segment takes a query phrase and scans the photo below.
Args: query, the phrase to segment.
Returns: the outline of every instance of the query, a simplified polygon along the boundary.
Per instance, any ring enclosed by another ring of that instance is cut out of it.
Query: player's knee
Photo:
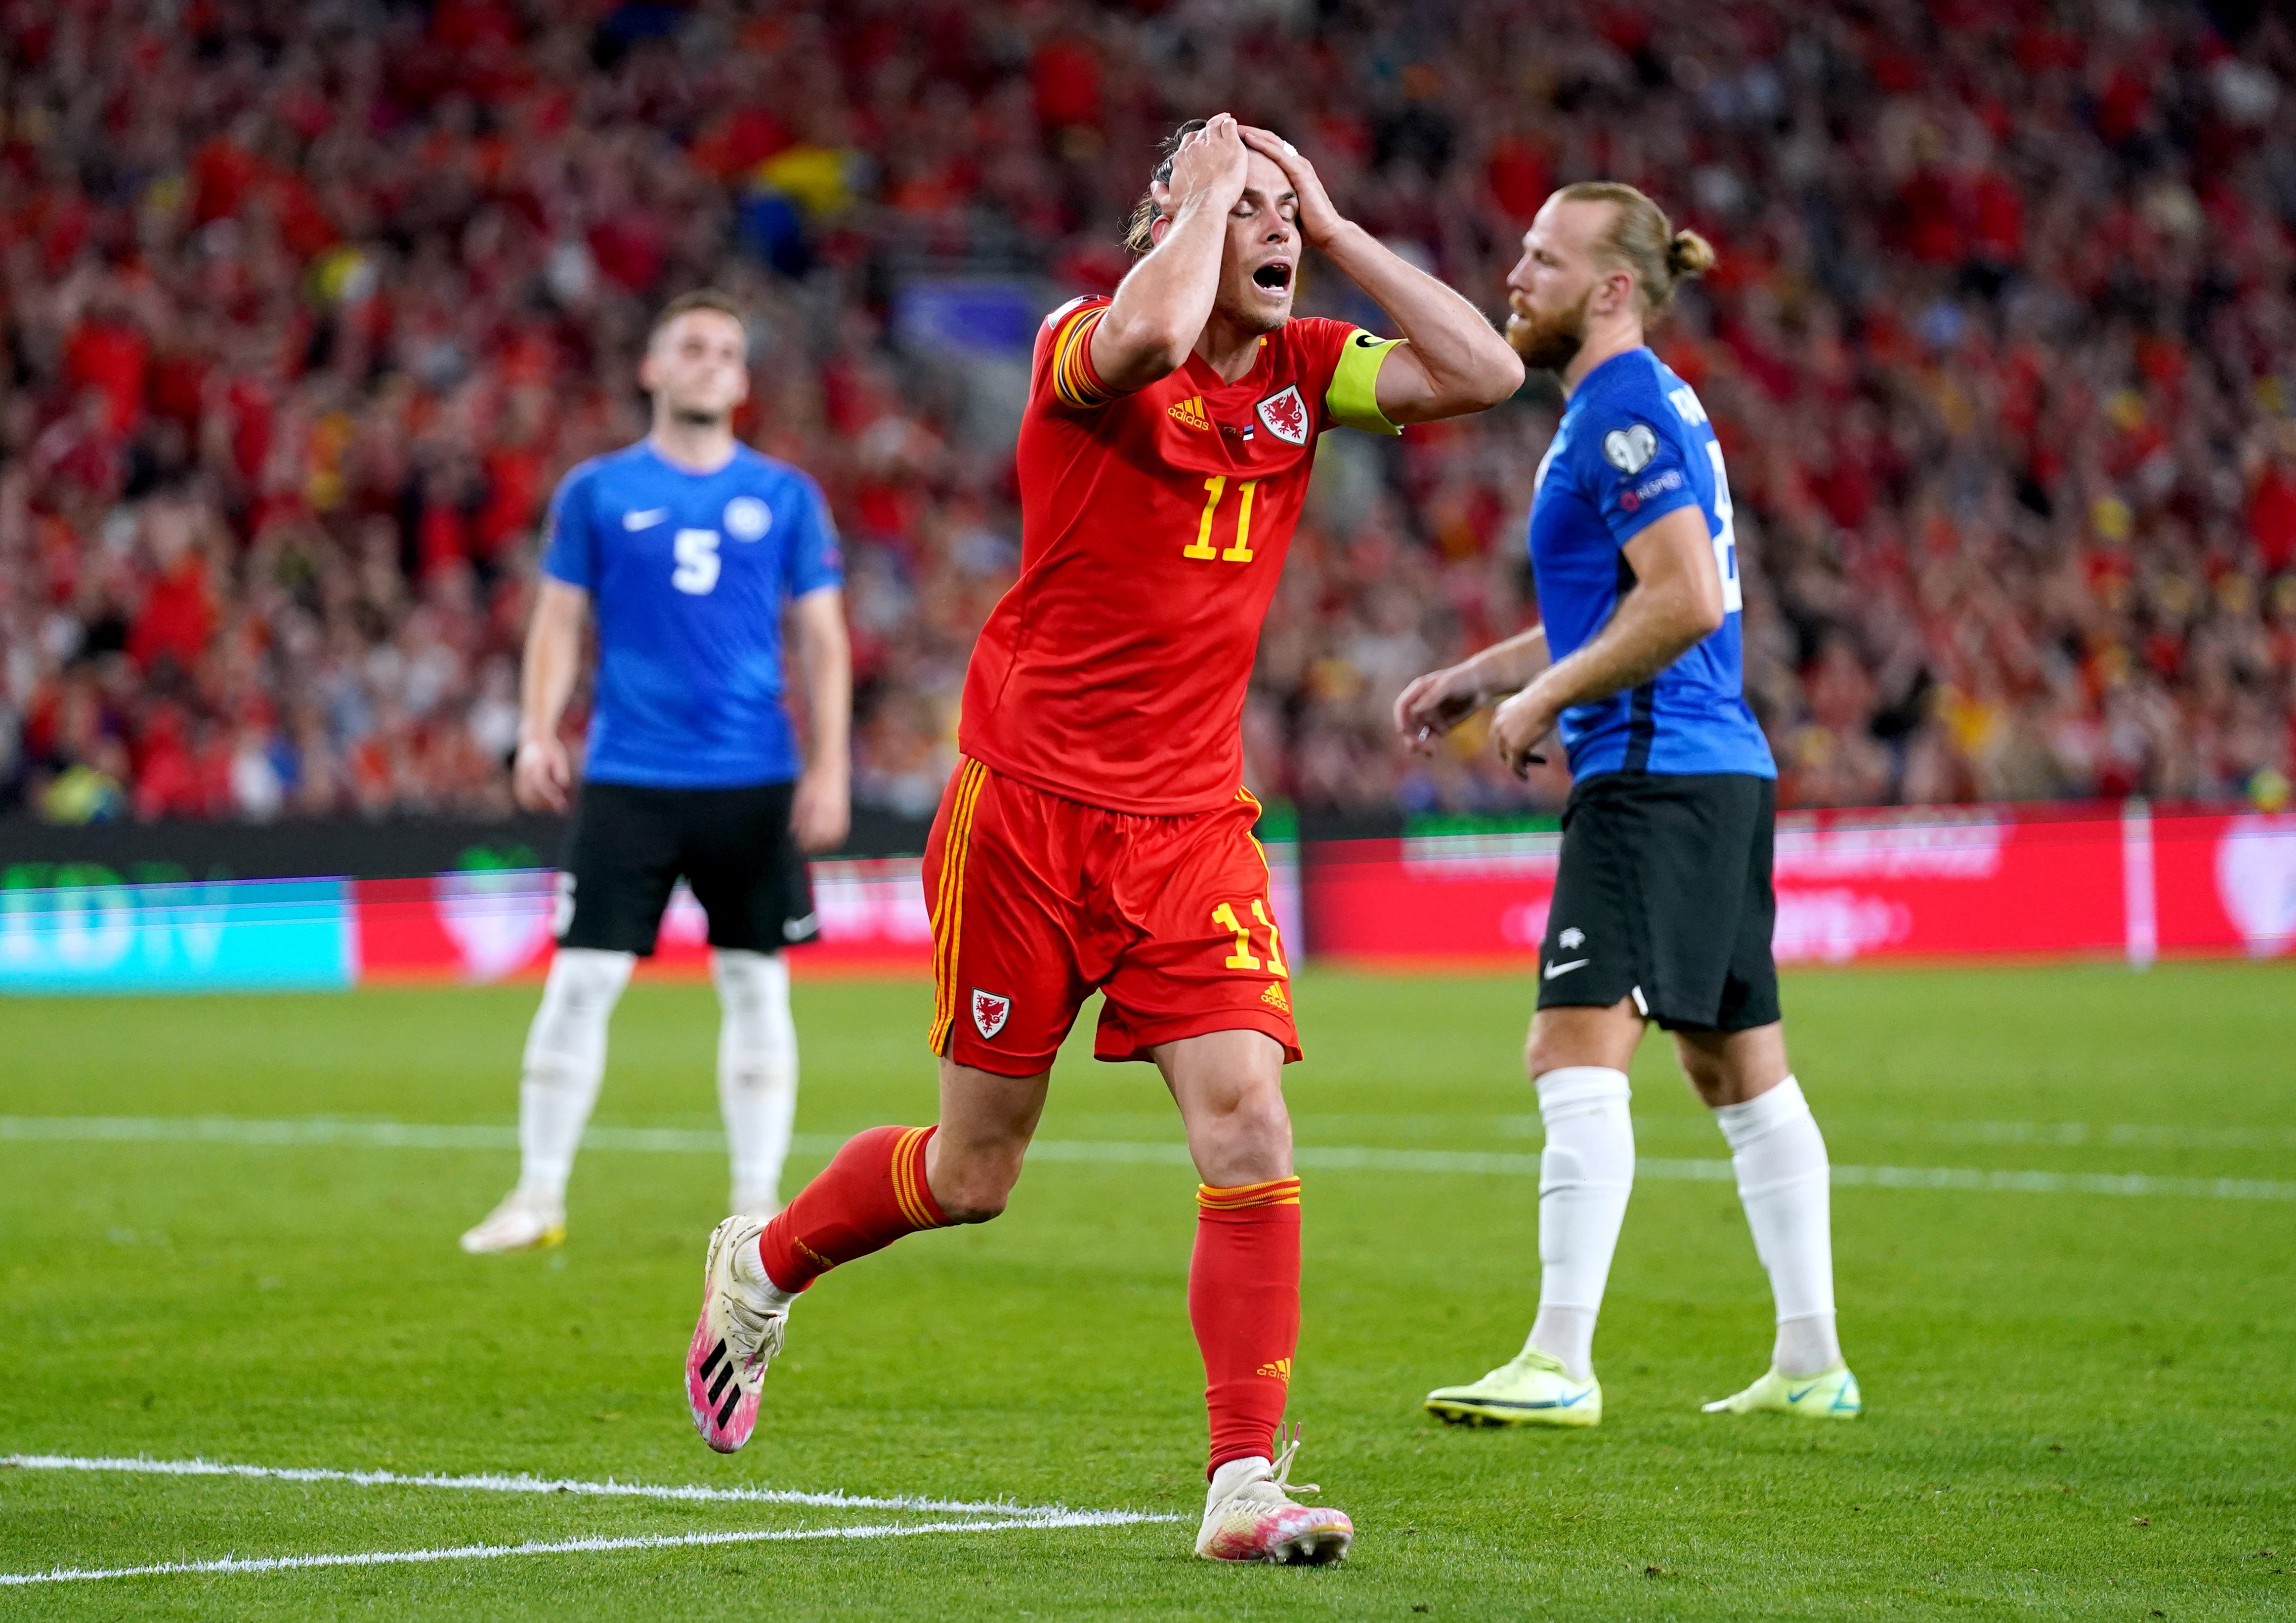
[[[1009,1201],[1010,1186],[984,1181],[959,1184],[948,1194],[936,1193],[944,1215],[954,1225],[975,1225],[990,1221],[1004,1214]]]
[[[1248,1089],[1204,1114],[1192,1126],[1193,1146],[1204,1180],[1216,1186],[1234,1186],[1290,1176],[1292,1130],[1279,1088]]]
[[[729,1015],[755,1020],[768,1019],[787,1004],[787,970],[779,955],[736,949],[715,949],[712,955],[711,971],[723,1007]]]
[[[1601,1062],[1583,1052],[1585,1045],[1559,1039],[1554,1032],[1535,1027],[1524,1045],[1523,1060],[1526,1077],[1533,1082],[1549,1071]]]
[[[1292,1143],[1292,1130],[1287,1110],[1279,1093],[1273,1092],[1249,1099],[1235,1114],[1234,1138],[1259,1154],[1279,1153],[1288,1159]]]
[[[1724,1079],[1721,1066],[1715,1060],[1687,1043],[1677,1041],[1677,1047],[1678,1062],[1689,1085],[1703,1102],[1710,1105],[1717,1102],[1716,1094],[1723,1088]]]
[[[1783,1042],[1773,1028],[1749,1032],[1726,1034],[1677,1033],[1677,1053],[1686,1079],[1706,1106],[1716,1108],[1745,1102],[1769,1090],[1789,1073]]]
[[[634,970],[635,955],[631,953],[585,948],[561,948],[554,955],[545,982],[545,1004],[555,1002],[562,1007],[586,1012],[603,1005],[610,1007],[625,988]]]
[[[984,1223],[999,1217],[1005,1210],[1021,1170],[1021,1152],[958,1154],[943,1153],[936,1156],[927,1176],[936,1201],[950,1223],[963,1225]]]
[[[545,982],[544,996],[529,1031],[527,1057],[529,1064],[547,1055],[585,1053],[603,1042],[606,1024],[635,965],[634,955],[592,949],[561,949],[554,957]]]

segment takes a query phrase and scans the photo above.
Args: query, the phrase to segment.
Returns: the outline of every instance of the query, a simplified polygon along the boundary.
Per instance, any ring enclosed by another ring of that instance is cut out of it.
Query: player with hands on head
[[[754,1429],[762,1375],[784,1339],[791,1304],[820,1275],[926,1228],[991,1219],[1004,1211],[1045,1102],[1053,1058],[1086,996],[1102,992],[1096,1056],[1155,1063],[1178,1106],[1201,1183],[1188,1304],[1205,1366],[1211,1449],[1197,1553],[1229,1561],[1331,1562],[1354,1534],[1344,1512],[1300,1504],[1289,1475],[1298,1440],[1277,1446],[1300,1326],[1300,1207],[1281,1069],[1300,1053],[1253,799],[1242,786],[1241,717],[1259,635],[1303,503],[1318,435],[1342,425],[1373,432],[1489,407],[1521,387],[1521,363],[1474,306],[1338,216],[1307,161],[1276,136],[1223,114],[1177,131],[1132,219],[1138,259],[1112,298],[1080,298],[1051,313],[1038,334],[1015,461],[1024,531],[1020,576],[981,630],[963,691],[960,756],[925,854],[937,992],[928,1040],[940,1070],[939,1124],[863,1133],[770,1224],[730,1220],[710,1240],[701,1315],[688,1355],[688,1401],[712,1447],[739,1448]],[[1311,242],[1395,319],[1399,340],[1292,313],[1301,254]]]
[[[1541,207],[1510,277],[1508,340],[1529,365],[1557,373],[1569,402],[1537,477],[1528,539],[1543,624],[1406,686],[1393,715],[1406,745],[1421,750],[1488,705],[1493,748],[1519,774],[1558,730],[1573,775],[1526,1057],[1546,1132],[1540,1178],[1538,1308],[1522,1353],[1477,1381],[1430,1393],[1425,1407],[1449,1421],[1586,1426],[1602,1417],[1591,1341],[1634,1176],[1628,1067],[1649,1021],[1671,1031],[1683,1069],[1731,1146],[1742,1205],[1773,1289],[1777,1321],[1770,1369],[1750,1388],[1706,1406],[1710,1412],[1854,1418],[1862,1400],[1836,1339],[1826,1146],[1787,1061],[1771,949],[1775,766],[1743,694],[1739,560],[1723,451],[1696,394],[1644,345],[1644,329],[1679,283],[1711,266],[1712,250],[1631,186],[1597,181],[1564,187]]]
[[[796,1103],[797,1049],[783,947],[816,933],[802,854],[834,848],[848,832],[850,676],[835,531],[818,488],[803,474],[737,443],[731,419],[749,390],[748,332],[737,305],[707,290],[675,299],[656,321],[638,375],[653,401],[647,439],[572,470],[556,492],[525,653],[513,792],[528,809],[574,815],[560,887],[555,952],[525,1049],[520,1094],[521,1165],[518,1186],[461,1241],[467,1252],[493,1253],[556,1244],[564,1235],[566,1183],[603,1073],[609,1019],[638,957],[650,955],[675,882],[685,877],[708,915],[712,974],[721,1002],[718,1088],[733,1162],[732,1210],[773,1214]],[[592,720],[579,796],[560,725],[581,668],[585,627],[594,612],[599,646]],[[783,693],[783,621],[791,631],[810,717],[803,759]]]

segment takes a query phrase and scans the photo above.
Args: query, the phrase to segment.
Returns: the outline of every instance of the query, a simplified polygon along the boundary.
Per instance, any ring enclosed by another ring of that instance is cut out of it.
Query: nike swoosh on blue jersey
[[[633,531],[651,527],[666,520],[668,515],[668,509],[655,509],[625,513],[624,521],[625,529]]]

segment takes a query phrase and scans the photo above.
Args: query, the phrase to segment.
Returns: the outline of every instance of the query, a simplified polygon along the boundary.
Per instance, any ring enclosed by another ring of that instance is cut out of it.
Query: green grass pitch
[[[1183,1294],[1193,1209],[1175,1118],[1152,1071],[1064,1056],[1041,1135],[1067,1149],[1033,1163],[1003,1221],[914,1239],[825,1279],[799,1308],[752,1446],[720,1460],[692,1435],[677,1378],[726,1168],[713,1152],[715,1005],[706,985],[640,983],[618,1013],[597,1144],[578,1165],[562,1252],[473,1260],[454,1242],[509,1183],[515,1066],[535,988],[375,990],[330,997],[15,1001],[0,1013],[0,1453],[783,1488],[1176,1512],[1186,1521],[546,1553],[308,1570],[175,1574],[0,1588],[0,1615],[98,1617],[1314,1617],[2259,1619],[2296,1613],[2296,973],[2276,965],[1803,972],[1785,988],[1796,1063],[1840,1166],[2145,1176],[2136,1194],[2056,1176],[2026,1188],[1841,1186],[1834,1198],[1841,1324],[1868,1411],[1848,1426],[1699,1414],[1764,1365],[1768,1299],[1731,1185],[1680,1166],[1726,1153],[1655,1038],[1635,1072],[1640,1152],[1675,1169],[1636,1188],[1596,1348],[1607,1418],[1585,1434],[1447,1430],[1419,1410],[1422,1394],[1511,1356],[1529,1321],[1536,1278],[1536,1110],[1516,1056],[1531,988],[1519,979],[1303,976],[1297,991],[1310,1059],[1288,1078],[1300,1144],[1382,1152],[1306,1159],[1306,1323],[1292,1406],[1307,1436],[1300,1472],[1357,1521],[1356,1553],[1333,1570],[1217,1570],[1189,1557],[1204,1424]],[[927,1512],[70,1471],[0,1468],[0,1571],[964,1521]],[[803,1176],[835,1135],[932,1112],[922,983],[801,982]],[[496,1127],[390,1148],[364,1127],[319,1145],[30,1136],[32,1119],[314,1119]],[[1495,1171],[1398,1151],[1482,1154]]]

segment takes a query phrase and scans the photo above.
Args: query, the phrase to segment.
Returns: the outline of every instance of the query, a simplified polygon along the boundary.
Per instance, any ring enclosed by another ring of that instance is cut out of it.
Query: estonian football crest
[[[1256,409],[1259,420],[1275,437],[1296,447],[1305,445],[1308,437],[1308,414],[1297,388],[1293,385],[1259,403]]]
[[[975,988],[971,994],[972,1015],[977,1029],[985,1039],[994,1039],[1008,1021],[1012,1005],[1009,996],[988,993]]]
[[[771,525],[771,512],[766,503],[754,496],[740,496],[728,502],[722,515],[722,522],[726,532],[739,541],[752,542],[761,538]]]

